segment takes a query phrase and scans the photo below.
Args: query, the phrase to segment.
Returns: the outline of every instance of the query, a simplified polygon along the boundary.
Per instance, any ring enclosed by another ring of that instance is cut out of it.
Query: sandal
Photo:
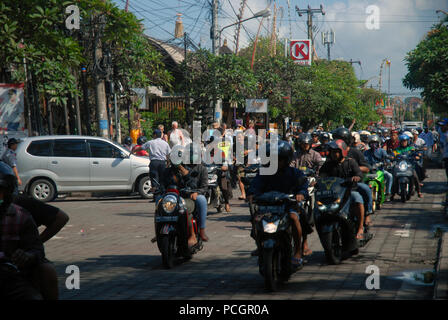
[[[356,238],[358,240],[364,240],[364,233],[360,232],[362,233],[357,233]]]
[[[240,197],[237,199],[242,200],[246,200],[246,198],[244,197]]]
[[[299,258],[292,257],[291,261],[293,269],[297,271],[297,270],[301,270],[299,269],[303,268],[303,266],[304,262],[302,258],[299,259]]]

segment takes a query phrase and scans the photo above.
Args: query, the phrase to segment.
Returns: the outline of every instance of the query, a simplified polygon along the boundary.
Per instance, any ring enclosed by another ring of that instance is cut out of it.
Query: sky
[[[255,13],[269,7],[273,13],[274,3],[278,9],[277,22],[278,39],[307,39],[307,18],[306,14],[299,17],[294,8],[305,9],[309,6],[314,9],[319,9],[322,3],[325,15],[318,13],[313,14],[314,40],[317,55],[321,58],[327,59],[327,48],[322,44],[321,32],[333,30],[335,34],[335,42],[331,47],[331,59],[360,61],[361,65],[353,64],[358,79],[370,79],[369,84],[378,89],[379,81],[380,67],[384,59],[390,60],[390,91],[391,95],[410,96],[419,96],[418,92],[411,93],[401,82],[407,71],[404,59],[407,53],[415,48],[434,24],[444,17],[444,13],[436,13],[437,8],[448,11],[448,0],[309,0],[305,1],[293,0],[246,0],[247,5],[243,15],[243,19],[252,17]],[[129,0],[129,10],[142,20],[146,28],[145,33],[152,37],[167,41],[174,39],[176,14],[181,12],[184,29],[195,43],[203,48],[211,49],[210,31],[211,23],[211,13],[210,0]],[[242,0],[220,0],[218,23],[220,28],[236,22]],[[260,24],[261,17],[243,23],[240,36],[240,48],[246,47],[254,39]],[[235,26],[223,30],[222,40],[227,39],[229,48],[234,49]],[[261,32],[262,37],[272,33],[273,16],[263,21]],[[382,74],[382,91],[387,93],[389,85],[389,70],[384,66]],[[112,0],[121,8],[125,7],[126,0]],[[366,11],[371,5],[375,11]],[[378,11],[378,16],[372,16]],[[371,23],[366,25],[366,20]]]

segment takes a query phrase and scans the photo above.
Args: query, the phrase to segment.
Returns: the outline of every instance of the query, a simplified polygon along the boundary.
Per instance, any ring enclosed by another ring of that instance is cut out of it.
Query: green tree
[[[442,21],[434,26],[431,30],[421,42],[417,46],[414,50],[410,51],[405,58],[406,64],[408,68],[408,72],[403,80],[403,85],[412,90],[419,89],[423,89],[422,95],[426,103],[436,112],[448,112],[448,28],[442,23],[448,21],[448,16]]]

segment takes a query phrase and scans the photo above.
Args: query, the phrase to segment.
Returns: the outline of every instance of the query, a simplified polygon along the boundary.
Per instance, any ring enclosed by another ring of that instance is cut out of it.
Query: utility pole
[[[219,0],[213,0],[212,5],[212,21],[211,34],[210,34],[212,41],[212,53],[215,55],[219,55],[219,46],[218,25],[218,16]]]
[[[327,46],[328,54],[328,61],[330,61],[331,60],[330,55],[330,48],[335,42],[335,34],[332,29],[331,31],[322,32],[322,44]]]
[[[306,13],[308,18],[307,21],[308,33],[308,37],[311,41],[311,45],[310,49],[311,53],[311,61],[315,60],[314,59],[314,53],[312,49],[314,45],[313,38],[313,29],[312,31],[313,23],[312,19],[314,13],[320,13],[325,16],[325,12],[323,9],[323,5],[321,4],[319,9],[313,9],[308,5],[308,9],[299,9],[297,5],[296,7],[296,11],[300,17],[304,14]]]
[[[242,0],[241,3],[240,11],[239,12],[238,19],[239,23],[238,24],[235,38],[236,42],[235,54],[237,55],[238,53],[239,48],[240,32],[242,23],[241,22],[244,12],[244,8],[245,10],[247,0]]]
[[[95,29],[94,42],[94,73],[96,80],[96,99],[97,109],[98,127],[97,134],[102,137],[107,138],[108,136],[108,126],[106,98],[105,81],[104,82],[105,73],[101,66],[101,62],[103,57],[101,39],[102,31],[104,27],[105,23],[105,19],[104,15],[100,15],[102,16],[96,18],[99,24]]]

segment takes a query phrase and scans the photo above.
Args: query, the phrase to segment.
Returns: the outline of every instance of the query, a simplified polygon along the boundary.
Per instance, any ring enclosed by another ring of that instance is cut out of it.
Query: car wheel
[[[140,179],[139,184],[138,190],[140,194],[143,198],[148,199],[152,198],[152,195],[151,190],[152,186],[151,181],[149,176],[144,176],[144,177]]]
[[[29,191],[29,195],[33,198],[37,200],[39,200],[43,202],[47,202],[51,201],[55,198],[56,194],[56,191],[54,186],[49,180],[45,179],[38,179],[31,184]]]

